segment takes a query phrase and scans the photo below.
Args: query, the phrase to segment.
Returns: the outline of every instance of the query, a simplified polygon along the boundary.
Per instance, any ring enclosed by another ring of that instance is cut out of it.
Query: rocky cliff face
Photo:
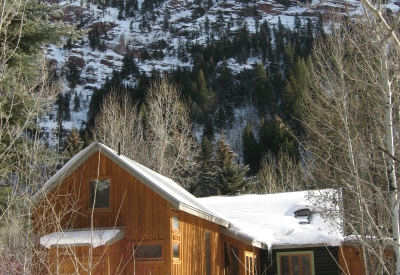
[[[58,19],[65,22],[76,23],[82,28],[86,28],[90,31],[83,40],[72,43],[68,43],[63,49],[50,45],[47,51],[48,59],[57,64],[57,71],[64,80],[71,68],[71,64],[75,64],[79,77],[74,88],[70,88],[66,81],[64,85],[64,92],[71,94],[71,107],[74,96],[79,96],[81,104],[80,108],[71,109],[71,120],[63,123],[63,129],[80,128],[85,126],[87,107],[93,90],[100,87],[107,78],[111,76],[113,70],[121,70],[123,55],[127,53],[133,56],[140,71],[148,73],[153,70],[160,71],[168,71],[178,67],[191,67],[193,60],[189,53],[185,52],[186,58],[179,56],[181,47],[190,44],[206,44],[213,40],[218,40],[225,31],[233,33],[246,23],[250,32],[255,32],[260,22],[267,20],[271,26],[277,25],[279,19],[286,26],[294,26],[294,17],[297,13],[301,19],[308,18],[315,21],[320,15],[325,20],[329,20],[334,6],[334,12],[357,11],[357,3],[347,2],[345,7],[341,1],[313,2],[314,10],[299,2],[286,2],[282,0],[272,1],[258,1],[248,2],[226,1],[214,2],[167,0],[146,11],[144,9],[145,0],[138,3],[139,10],[133,12],[133,16],[125,16],[125,12],[121,13],[117,8],[105,8],[85,1],[75,0],[64,1],[52,0],[48,2],[62,4],[62,16]],[[49,114],[39,122],[46,133],[57,133],[58,124],[55,120],[55,115]],[[247,64],[238,64],[236,60],[228,60],[229,66],[239,72]],[[248,65],[261,61],[257,57],[248,60]],[[137,80],[129,76],[125,81],[133,85]],[[57,137],[50,135],[54,145],[57,143]]]

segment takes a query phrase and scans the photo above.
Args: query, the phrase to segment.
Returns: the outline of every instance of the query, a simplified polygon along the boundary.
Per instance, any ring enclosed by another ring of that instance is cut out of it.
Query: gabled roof
[[[222,226],[228,227],[229,223],[223,215],[211,208],[198,201],[199,200],[172,180],[155,172],[148,168],[122,155],[118,155],[118,153],[110,148],[98,142],[94,142],[72,158],[55,174],[48,180],[40,191],[33,196],[33,203],[39,203],[43,195],[48,193],[53,190],[76,169],[95,153],[100,152],[110,159],[126,171],[170,203],[172,207],[213,222]]]
[[[53,190],[76,169],[94,154],[100,152],[170,203],[172,207],[213,222],[223,226],[221,233],[227,235],[251,245],[262,248],[283,248],[327,245],[338,246],[343,240],[341,222],[325,215],[332,210],[337,211],[336,206],[330,203],[331,199],[340,199],[341,193],[334,189],[258,195],[220,196],[201,198],[195,197],[172,180],[155,172],[148,168],[122,155],[97,141],[92,144],[77,154],[46,182],[42,189],[33,196],[33,202],[38,204],[43,196]],[[304,219],[296,219],[295,211],[308,208],[311,212],[310,223],[304,223]],[[317,200],[319,193],[329,198],[326,200]]]
[[[335,213],[337,207],[330,202],[340,200],[340,190],[328,189],[324,190],[305,191],[258,195],[254,194],[235,196],[220,196],[201,198],[197,199],[208,206],[216,209],[229,220],[230,224],[229,229],[223,229],[222,233],[226,234],[246,236],[267,246],[274,249],[296,247],[329,245],[338,246],[343,240],[341,221],[328,213]],[[304,223],[304,219],[295,217],[295,212],[301,209],[310,209],[311,214],[310,223]],[[321,198],[327,198],[322,201]]]

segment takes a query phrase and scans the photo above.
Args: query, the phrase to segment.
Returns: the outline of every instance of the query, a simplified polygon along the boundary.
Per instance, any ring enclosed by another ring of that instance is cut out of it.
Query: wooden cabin
[[[246,213],[240,214],[238,218],[232,217],[230,210],[223,211],[224,206],[219,208],[214,204],[221,198],[198,199],[171,180],[141,165],[98,142],[94,142],[74,157],[47,182],[41,191],[34,195],[35,210],[33,216],[33,225],[36,233],[38,251],[33,259],[37,262],[37,274],[90,274],[109,275],[113,274],[162,275],[244,275],[267,274],[286,274],[286,268],[290,272],[295,269],[296,259],[300,259],[301,270],[299,274],[338,274],[340,270],[338,266],[339,252],[338,246],[328,246],[322,241],[318,244],[282,244],[270,249],[272,244],[268,239],[268,231],[257,230],[251,223],[246,224]],[[304,221],[306,212],[298,212],[299,220]],[[320,266],[330,266],[330,272],[323,268]],[[230,197],[231,203],[235,204],[235,197]],[[237,200],[236,205],[240,207],[241,202]]]

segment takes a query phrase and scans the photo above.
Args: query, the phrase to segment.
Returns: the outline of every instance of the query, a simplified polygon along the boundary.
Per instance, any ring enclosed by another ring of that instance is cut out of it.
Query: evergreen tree
[[[227,117],[225,113],[225,109],[224,109],[223,105],[220,105],[217,110],[216,115],[215,122],[216,126],[219,131],[225,130],[227,127]]]
[[[206,0],[208,10],[209,9],[213,6],[213,3],[214,5],[213,0]]]
[[[202,136],[207,138],[209,141],[213,141],[214,139],[214,131],[213,122],[212,118],[208,118],[205,123]]]
[[[255,80],[255,89],[254,87],[255,101],[256,107],[260,116],[261,116],[265,115],[266,111],[267,104],[271,101],[272,97],[270,95],[272,92],[271,86],[268,79],[264,66],[262,63],[256,65]]]
[[[120,0],[111,0],[110,3],[111,7],[115,7],[114,8],[118,7],[119,1]]]
[[[139,72],[139,70],[136,64],[135,65],[134,57],[132,54],[128,53],[126,53],[123,58],[122,63],[121,74],[121,78],[124,79],[129,76],[137,76],[137,75]]]
[[[293,136],[292,130],[285,124],[279,116],[277,116],[273,119],[271,118],[266,120],[262,119],[260,126],[259,135],[260,155],[270,153],[274,156],[277,157],[280,151],[284,152],[294,160],[297,160],[299,156],[298,145],[296,141]]]
[[[280,17],[278,17],[278,28],[273,27],[273,31],[275,40],[275,47],[276,61],[280,61],[284,51],[285,43],[285,28],[282,23]]]
[[[200,160],[202,164],[202,169],[205,173],[206,172],[209,170],[211,161],[213,156],[214,150],[211,142],[210,141],[207,137],[208,136],[203,136],[201,142]]]
[[[205,116],[207,115],[210,109],[210,99],[205,78],[202,70],[200,69],[197,75],[196,81],[197,93],[197,97],[199,104],[201,107],[202,111]]]
[[[79,80],[80,76],[80,71],[74,62],[69,62],[67,66],[69,70],[67,71],[66,78],[67,82],[68,80],[69,86],[72,90],[73,89],[75,88]]]
[[[2,250],[0,254],[9,256],[14,259],[9,264],[14,267],[16,263],[24,265],[24,271],[30,273],[29,266],[31,257],[27,257],[16,260],[17,255],[31,255],[31,228],[26,210],[32,206],[27,201],[31,202],[31,196],[43,181],[43,175],[36,170],[39,165],[50,169],[50,162],[54,161],[53,155],[39,143],[38,130],[35,120],[42,115],[43,110],[48,103],[53,100],[57,90],[56,82],[45,63],[45,49],[48,44],[53,44],[61,47],[65,40],[71,39],[71,44],[79,38],[83,36],[84,32],[76,30],[76,25],[70,25],[63,22],[51,22],[50,18],[58,19],[57,12],[61,8],[56,5],[49,5],[43,1],[27,0],[22,1],[10,0],[1,0],[2,14],[0,21],[0,115],[0,218],[4,225],[8,218],[12,218],[15,224],[19,224],[20,236],[24,235],[28,239],[24,243],[22,239],[15,240],[12,236],[1,234]],[[8,253],[7,249],[11,243],[18,243],[18,253],[12,256]]]
[[[119,10],[118,15],[118,20],[120,20],[124,19],[123,14],[125,10],[125,5],[124,0],[119,0],[118,6]]]
[[[259,154],[259,150],[257,141],[253,132],[253,130],[249,122],[247,124],[244,130],[242,138],[243,158],[244,163],[249,165],[251,174],[255,174],[258,171],[261,155]]]
[[[70,107],[71,98],[71,94],[70,92],[66,92],[64,96],[64,100],[62,104],[63,104],[63,117],[64,121],[69,121],[71,120]]]
[[[290,70],[288,79],[287,84],[284,91],[283,102],[283,108],[284,113],[290,121],[291,125],[297,134],[300,134],[302,130],[300,123],[304,108],[302,103],[302,99],[307,91],[307,82],[309,75],[307,67],[303,58],[298,58],[295,62],[293,70]]]
[[[210,29],[210,22],[208,17],[206,14],[204,24],[204,28],[207,34],[208,34],[208,33]]]
[[[96,49],[100,42],[100,33],[96,24],[95,27],[91,30],[88,33],[89,44],[90,48],[94,51]]]
[[[249,169],[248,166],[243,166],[245,165],[235,163],[235,159],[237,155],[233,152],[227,143],[222,138],[218,143],[215,159],[211,170],[213,174],[214,180],[213,184],[215,195],[233,195],[238,192],[247,193],[251,188],[250,181],[245,178],[245,176]]]
[[[164,30],[168,30],[169,28],[170,13],[168,7],[165,11],[163,22],[163,26]]]
[[[75,127],[72,127],[71,131],[64,143],[64,149],[69,156],[72,157],[82,150],[82,147],[83,143],[79,136],[79,134]]]
[[[4,3],[3,10],[8,11],[1,19],[2,24],[7,22],[10,24],[3,27],[0,30],[1,41],[0,46],[7,50],[8,58],[4,59],[9,70],[16,70],[11,74],[15,77],[17,73],[23,74],[23,78],[30,80],[43,76],[43,71],[36,66],[42,62],[44,54],[43,47],[49,44],[55,44],[60,46],[65,43],[60,37],[70,38],[72,43],[83,36],[84,32],[76,30],[77,24],[72,26],[61,22],[50,22],[49,15],[54,14],[55,18],[59,7],[55,5],[48,5],[39,1],[29,0],[25,1],[23,5],[19,5],[17,1],[7,0],[2,3]],[[11,15],[13,18],[6,18]]]
[[[135,11],[139,10],[138,9],[138,4],[137,0],[126,0],[125,5],[125,16],[127,17],[131,17],[135,16]]]
[[[74,104],[74,108],[73,108],[75,112],[78,112],[80,108],[80,95],[77,94],[77,92],[74,92],[74,98],[73,100]]]

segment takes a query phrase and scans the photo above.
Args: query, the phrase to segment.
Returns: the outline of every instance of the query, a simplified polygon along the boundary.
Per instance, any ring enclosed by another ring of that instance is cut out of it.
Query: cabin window
[[[180,245],[176,243],[174,243],[173,246],[173,258],[175,258],[179,259],[180,257]]]
[[[181,254],[182,252],[180,251],[181,247],[180,248],[182,234],[181,233],[179,217],[179,210],[172,209],[171,212],[171,227],[172,235],[171,233],[172,241],[172,250],[173,262],[180,262],[181,260]]]
[[[224,249],[225,269],[225,274],[228,275],[239,275],[240,262],[239,261],[239,248],[236,246],[232,244],[224,242]]]
[[[163,253],[162,244],[137,244],[139,245],[134,245],[133,257],[138,260],[159,260],[163,258]]]
[[[294,274],[299,275],[314,275],[314,258],[313,251],[298,251],[294,252],[277,252],[278,275],[290,275]]]
[[[206,231],[205,234],[205,261],[206,267],[205,265],[206,271],[206,275],[211,275],[211,255],[210,246],[211,248],[210,232]]]
[[[172,216],[172,230],[175,231],[179,231],[179,218],[176,216]]]
[[[99,180],[97,179],[95,180],[90,180],[90,193],[89,208],[92,209],[110,208],[110,179]]]
[[[253,275],[257,274],[258,265],[257,260],[256,254],[248,252],[246,252],[245,255],[245,274],[248,275]]]

